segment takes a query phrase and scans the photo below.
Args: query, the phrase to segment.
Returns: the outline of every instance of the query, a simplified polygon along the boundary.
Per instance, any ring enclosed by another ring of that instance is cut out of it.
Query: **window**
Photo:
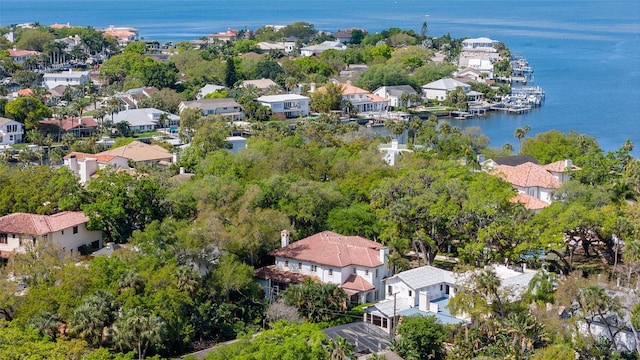
[[[311,265],[311,270],[312,272],[316,272],[317,270],[317,265]]]
[[[284,265],[287,269],[289,266],[289,261],[287,260],[285,260]]]
[[[329,269],[328,272],[328,276],[333,276],[333,269]]]
[[[408,296],[411,297],[412,295],[412,290],[409,290],[408,292]]]
[[[369,276],[369,270],[367,270],[369,269],[365,270],[365,276]]]
[[[61,235],[64,235],[64,230],[62,230],[61,233]]]
[[[77,234],[78,232],[78,226],[74,226],[73,229],[73,234]]]
[[[298,270],[302,270],[302,264],[300,261],[298,264]]]
[[[377,268],[375,271],[375,276],[377,279],[379,275],[379,271]]]
[[[444,285],[440,284],[440,291],[443,291],[443,286]]]
[[[1,233],[0,234],[0,244],[8,244],[8,238],[7,234]]]
[[[390,295],[394,294],[393,293],[393,289],[391,285],[389,285],[387,289],[387,293]]]
[[[353,271],[353,274],[357,274],[357,270],[354,266],[352,273]]]

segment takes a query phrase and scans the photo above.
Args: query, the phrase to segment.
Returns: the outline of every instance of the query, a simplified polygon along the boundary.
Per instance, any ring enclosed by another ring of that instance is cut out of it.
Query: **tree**
[[[404,317],[402,322],[398,327],[398,338],[393,341],[392,348],[399,355],[406,359],[418,359],[422,360],[431,359],[445,359],[445,354],[443,344],[447,337],[444,326],[438,323],[435,316],[411,316],[409,317]]]
[[[348,297],[342,288],[335,284],[326,284],[318,283],[313,280],[309,280],[302,283],[290,286],[284,291],[282,295],[289,305],[297,307],[300,315],[310,321],[315,322],[328,321],[341,315],[347,308],[347,303]]]
[[[108,330],[113,324],[117,316],[118,307],[113,295],[103,290],[98,290],[93,294],[85,297],[81,305],[75,309],[69,322],[70,332],[83,339],[93,346],[103,345],[105,343]]]
[[[45,118],[51,117],[52,111],[47,107],[38,99],[34,97],[18,97],[18,98],[7,103],[5,107],[5,113],[15,120],[24,124],[26,130],[37,128],[39,121]]]
[[[116,343],[121,350],[128,350],[133,349],[137,350],[139,359],[144,359],[149,348],[155,348],[160,347],[166,335],[166,322],[158,316],[150,313],[141,308],[137,307],[130,309],[125,309],[114,325],[114,335]]]
[[[238,80],[238,77],[236,73],[236,69],[235,62],[234,58],[230,58],[226,60],[225,82],[225,86],[229,88],[233,88],[233,87]]]
[[[455,297],[452,298],[449,303],[449,308],[453,314],[469,314],[475,322],[489,316],[495,315],[503,319],[506,317],[505,301],[506,301],[508,292],[501,288],[501,282],[494,270],[488,269],[481,271],[468,271],[463,274],[463,280],[457,284],[458,290]]]
[[[527,125],[525,125],[525,126],[521,128],[517,128],[514,133],[514,137],[516,137],[518,139],[519,143],[519,149],[521,153],[522,151],[522,139],[526,137],[527,133],[530,131],[530,127]]]

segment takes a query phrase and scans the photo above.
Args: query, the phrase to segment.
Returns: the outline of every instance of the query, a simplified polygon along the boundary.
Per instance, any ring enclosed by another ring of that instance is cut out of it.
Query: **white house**
[[[30,247],[41,241],[48,241],[60,246],[64,255],[77,256],[83,247],[97,249],[102,246],[102,232],[87,230],[88,218],[82,212],[67,211],[52,215],[40,215],[25,213],[16,213],[0,217],[0,256],[7,258],[13,253],[26,251]]]
[[[64,165],[70,169],[79,179],[80,183],[84,184],[90,180],[95,173],[99,170],[109,167],[115,170],[121,169],[130,170],[127,159],[120,156],[108,154],[90,154],[78,152],[71,152],[64,157]]]
[[[465,316],[455,316],[450,313],[447,307],[450,299],[455,296],[456,286],[466,274],[458,275],[450,271],[427,265],[399,273],[384,280],[385,286],[385,296],[383,300],[365,309],[364,321],[380,327],[387,332],[392,333],[400,318],[404,316],[424,315],[434,315],[442,324],[453,324],[462,323],[468,320]],[[501,265],[491,267],[501,281],[501,288],[513,295],[507,300],[514,301],[522,295],[536,272],[524,268],[514,269]]]
[[[184,101],[179,104],[179,111],[182,112],[185,108],[200,109],[205,116],[210,115],[220,115],[232,121],[241,121],[245,119],[245,114],[240,104],[239,104],[232,98],[215,98],[213,99],[203,99],[192,101]]]
[[[330,283],[339,285],[350,297],[351,302],[358,303],[363,303],[376,301],[384,296],[383,280],[387,275],[387,266],[388,248],[379,243],[357,236],[345,236],[328,230],[289,244],[289,233],[286,229],[281,232],[281,247],[269,253],[275,257],[275,265],[258,269],[256,277],[263,286],[266,296],[271,298],[277,296],[278,292],[285,289],[291,283],[300,282],[303,278],[311,277],[323,283]]]
[[[445,78],[430,83],[422,86],[422,90],[424,95],[427,99],[432,99],[442,101],[446,99],[448,93],[454,90],[459,87],[463,89],[467,93],[471,90],[470,85],[464,83],[451,78]]]
[[[9,119],[0,117],[0,145],[10,145],[22,142],[23,134],[23,124],[14,120]]]
[[[402,153],[412,153],[413,151],[407,148],[406,144],[399,144],[397,139],[392,139],[391,144],[381,144],[378,148],[381,153],[383,153],[383,159],[389,166],[394,166],[398,159]]]
[[[28,50],[24,50],[18,49],[14,46],[13,48],[9,49],[8,48],[9,55],[13,62],[20,64],[24,63],[25,60],[30,57],[40,55],[41,53],[37,51]]]
[[[129,42],[134,41],[138,38],[138,30],[134,28],[128,27],[115,27],[111,24],[108,28],[102,29],[102,33],[109,36],[114,37],[117,41],[119,45],[124,46],[128,44]]]
[[[462,51],[472,51],[493,52],[497,52],[497,49],[495,47],[499,42],[486,37],[482,37],[478,38],[471,38],[463,40],[462,45]]]
[[[128,122],[131,132],[136,133],[151,132],[160,127],[168,128],[180,126],[180,117],[176,115],[160,110],[153,108],[144,108],[142,109],[136,109],[126,110],[119,112],[113,114],[113,121],[114,125],[123,122]],[[163,125],[160,124],[160,117],[164,114],[166,119]]]
[[[229,149],[232,153],[237,153],[247,148],[247,139],[243,137],[239,136],[230,136],[226,138],[226,139]]]
[[[45,73],[43,76],[43,86],[48,89],[52,89],[59,85],[70,86],[75,86],[79,85],[88,84],[91,80],[89,71],[76,71],[70,70],[65,72],[55,73]]]
[[[358,113],[369,112],[379,112],[386,111],[389,105],[390,100],[377,95],[373,94],[368,91],[352,85],[350,80],[341,85],[342,89],[342,93],[341,100],[346,101],[348,100],[356,109]],[[316,91],[321,92],[327,91],[324,86],[317,89]],[[346,112],[346,108],[342,110]]]
[[[279,95],[265,95],[255,99],[264,106],[268,106],[275,113],[283,113],[288,118],[309,116],[309,98],[305,96],[294,94],[283,94]]]
[[[300,51],[302,56],[310,56],[319,55],[326,50],[330,49],[334,49],[339,51],[343,51],[347,49],[347,46],[339,41],[324,41],[323,43],[315,45],[306,46],[301,48]]]
[[[394,107],[403,106],[411,106],[411,103],[405,104],[402,103],[401,98],[405,93],[409,95],[413,95],[417,94],[414,88],[409,85],[400,85],[396,86],[383,86],[372,92],[378,96],[389,100],[389,105]]]

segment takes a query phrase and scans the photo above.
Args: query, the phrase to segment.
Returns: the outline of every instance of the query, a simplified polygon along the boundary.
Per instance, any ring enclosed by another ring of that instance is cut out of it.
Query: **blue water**
[[[453,37],[488,37],[505,42],[512,52],[526,57],[535,71],[534,85],[542,86],[548,95],[542,108],[525,115],[492,114],[488,117],[454,123],[460,126],[479,126],[491,140],[491,145],[498,147],[507,142],[518,145],[513,133],[518,126],[530,125],[530,135],[554,129],[564,131],[573,130],[594,136],[604,150],[615,150],[628,138],[636,144],[634,155],[640,154],[640,1],[582,1],[499,0],[495,1],[365,0],[159,0],[0,0],[0,25],[38,21],[42,24],[63,23],[100,28],[110,25],[137,27],[141,37],[163,41],[177,41],[197,38],[232,27],[253,29],[266,24],[287,24],[296,21],[305,21],[315,24],[317,29],[331,31],[354,26],[374,32],[391,27],[420,30],[422,22],[427,20],[429,36],[440,36],[449,32]]]

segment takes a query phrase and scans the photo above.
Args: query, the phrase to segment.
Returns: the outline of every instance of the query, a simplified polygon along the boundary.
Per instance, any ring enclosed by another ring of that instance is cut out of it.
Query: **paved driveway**
[[[323,331],[327,336],[335,340],[338,336],[346,339],[356,347],[356,355],[363,354],[368,354],[387,349],[391,343],[389,335],[374,325],[361,322],[359,322],[348,324],[325,329]]]

